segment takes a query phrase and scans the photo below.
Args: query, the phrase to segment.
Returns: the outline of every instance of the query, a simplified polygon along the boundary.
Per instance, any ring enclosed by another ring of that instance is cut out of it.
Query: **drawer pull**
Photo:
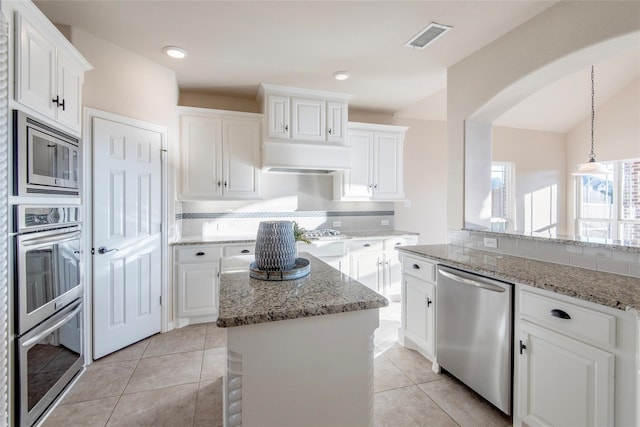
[[[560,309],[553,309],[550,311],[550,315],[553,317],[555,317],[563,319],[571,319],[571,316],[567,313],[564,311]]]
[[[204,256],[205,254],[205,252],[198,252],[197,251],[196,256]]]
[[[427,308],[429,308],[433,301],[429,298],[427,296]]]
[[[372,246],[368,243],[364,244],[364,247],[368,247]]]
[[[414,269],[420,269],[420,266],[417,264],[413,264],[412,267]]]
[[[244,254],[250,253],[250,250],[246,249],[244,249],[240,252]]]

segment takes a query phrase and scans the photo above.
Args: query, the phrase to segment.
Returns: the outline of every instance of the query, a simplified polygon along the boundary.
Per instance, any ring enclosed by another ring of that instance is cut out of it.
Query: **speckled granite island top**
[[[507,281],[531,286],[607,306],[628,311],[640,317],[640,279],[632,277],[596,271],[524,258],[450,245],[419,245],[396,248],[400,252],[423,256],[450,266],[473,271],[483,275]]]
[[[219,317],[216,324],[220,327],[230,327],[346,312],[379,308],[388,306],[388,299],[309,254],[301,252],[298,256],[310,260],[310,274],[302,278],[288,281],[268,281],[251,278],[248,271],[224,273],[220,277]]]

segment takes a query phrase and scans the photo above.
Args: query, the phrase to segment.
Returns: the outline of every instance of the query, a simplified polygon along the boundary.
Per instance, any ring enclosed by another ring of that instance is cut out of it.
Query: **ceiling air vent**
[[[451,29],[452,27],[432,22],[426,27],[417,34],[405,44],[405,46],[414,48],[421,49],[425,48],[428,44],[432,42]]]

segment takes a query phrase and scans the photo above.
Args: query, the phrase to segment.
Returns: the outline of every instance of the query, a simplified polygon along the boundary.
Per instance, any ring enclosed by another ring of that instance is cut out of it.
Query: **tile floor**
[[[226,364],[225,360],[226,330],[211,324],[194,325],[151,337],[97,361],[88,368],[61,403],[43,423],[43,427],[102,426],[222,426],[222,378]],[[438,375],[431,372],[431,363],[416,352],[403,348],[396,343],[400,304],[395,303],[380,311],[380,325],[375,336],[374,391],[374,426],[492,426],[503,427],[511,425],[511,421],[465,386],[446,374]]]

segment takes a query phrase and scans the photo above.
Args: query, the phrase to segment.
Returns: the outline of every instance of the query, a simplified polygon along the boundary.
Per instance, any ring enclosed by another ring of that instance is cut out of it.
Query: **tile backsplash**
[[[541,239],[524,237],[512,235],[496,235],[496,233],[487,233],[464,230],[449,230],[449,244],[475,249],[500,253],[589,269],[635,277],[640,277],[640,248],[634,247],[623,247],[590,245],[582,242],[568,242],[545,241]],[[484,237],[497,238],[497,248],[484,247]]]
[[[189,212],[185,211],[176,214],[176,221],[181,237],[200,236],[204,237],[229,235],[238,236],[255,237],[260,221],[283,220],[295,221],[302,227],[306,229],[334,229],[342,231],[384,230],[392,230],[394,226],[394,211],[370,211],[257,211],[245,212],[241,211],[223,212]]]

